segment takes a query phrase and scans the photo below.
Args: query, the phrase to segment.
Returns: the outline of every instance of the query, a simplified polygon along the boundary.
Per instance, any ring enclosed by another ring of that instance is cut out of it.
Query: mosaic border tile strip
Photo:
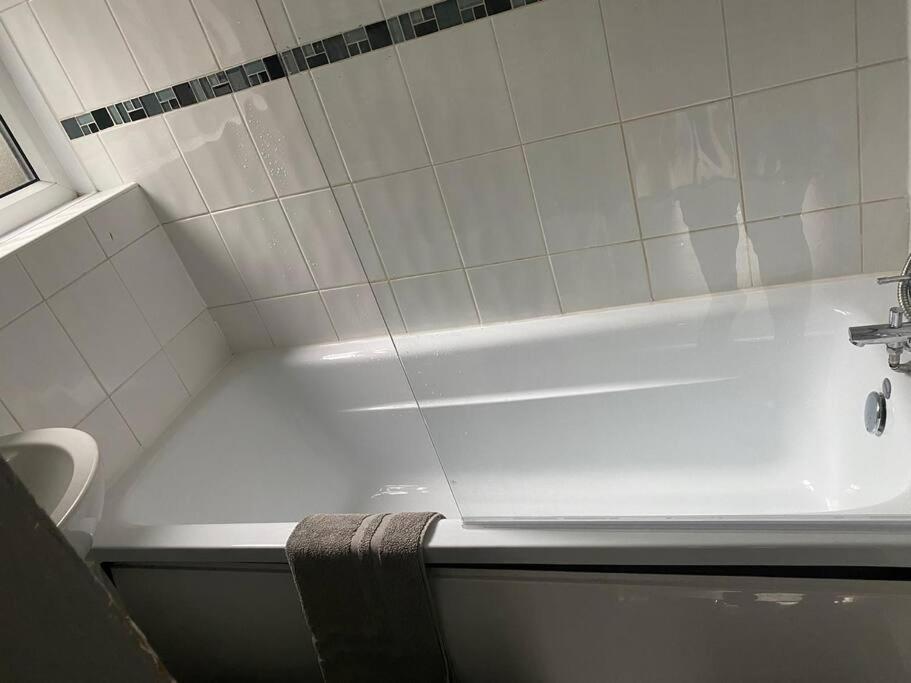
[[[542,0],[444,0],[393,17],[289,49],[237,66],[200,77],[72,117],[60,122],[69,138],[73,140],[94,134],[111,127],[137,121],[260,85],[265,83],[427,35],[472,21],[537,2]]]

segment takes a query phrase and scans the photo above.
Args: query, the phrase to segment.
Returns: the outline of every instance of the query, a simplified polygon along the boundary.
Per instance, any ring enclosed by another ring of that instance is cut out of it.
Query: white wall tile
[[[167,224],[164,229],[203,299],[208,306],[217,306],[250,300],[250,296],[211,216],[207,215]]]
[[[105,256],[84,218],[78,218],[57,228],[40,239],[21,250],[18,254],[24,266],[42,294],[48,297],[104,261]]]
[[[740,188],[738,178],[731,103],[726,101],[639,120],[625,125],[625,129],[643,236],[650,237],[737,223],[740,204]]]
[[[49,105],[56,115],[61,118],[82,112],[84,108],[32,12],[28,3],[23,3],[4,11],[0,17],[10,36]]]
[[[258,301],[255,304],[276,346],[283,347],[313,344],[337,341],[336,335],[319,294],[314,292]]]
[[[762,2],[751,0],[724,0],[725,18],[730,58],[733,92],[742,92],[825,74],[853,67],[855,60],[854,29],[854,0],[766,0]]]
[[[169,341],[202,311],[205,305],[179,257],[162,228],[157,228],[129,246],[112,258],[112,263],[117,270],[158,339],[163,345]]]
[[[143,447],[148,447],[165,429],[179,413],[189,399],[189,394],[162,350],[149,361],[119,389],[111,397],[115,405]]]
[[[0,331],[0,358],[17,360],[0,363],[0,398],[23,429],[70,426],[81,420],[105,398],[104,392],[63,330],[46,305],[42,304],[23,315]]]
[[[360,25],[366,25],[382,19],[382,13],[377,0],[333,0],[329,3],[322,0],[295,0],[286,4],[291,22],[300,41],[309,42],[349,30]],[[414,3],[407,9],[414,9]]]
[[[903,198],[861,205],[863,272],[897,272],[901,270],[907,255],[909,240],[909,222],[908,200]]]
[[[250,294],[254,299],[313,290],[315,285],[278,201],[254,205],[216,214],[215,220]]]
[[[645,246],[653,293],[655,300],[733,290],[750,286],[747,244],[745,233],[737,225],[647,240]]]
[[[533,143],[525,148],[532,182],[550,252],[554,252],[608,244],[638,239],[639,235],[626,158],[618,125]]]
[[[730,94],[725,56],[721,0],[691,0],[687,3],[676,0],[647,0],[639,3],[626,0],[602,0],[604,20],[621,114],[625,119],[724,97]]]
[[[770,285],[853,274],[861,271],[861,240],[858,207],[854,206],[752,223],[747,226],[751,250],[751,265],[754,285]]]
[[[303,251],[317,285],[321,288],[326,288],[366,282],[367,278],[361,265],[338,206],[331,190],[327,189],[282,200],[292,228]]]
[[[111,188],[122,184],[123,180],[103,145],[98,135],[92,135],[71,141],[71,146],[96,189],[102,190]]]
[[[469,269],[467,274],[477,302],[482,324],[556,314],[561,312],[553,277],[547,258],[537,258]]]
[[[428,39],[409,41],[398,46],[409,85],[434,163],[443,162],[516,144],[519,139],[490,21],[482,20],[444,31]]]
[[[450,225],[433,170],[426,168],[358,183],[356,189],[389,276],[398,277],[434,272],[460,267],[461,263]]]
[[[2,404],[0,404],[0,436],[17,433],[23,430]]]
[[[283,0],[256,0],[262,13],[269,34],[276,49],[280,51],[298,45],[285,10]]]
[[[908,145],[908,70],[906,61],[901,61],[859,70],[860,123],[862,200],[867,201],[902,196],[908,193],[908,166],[909,162]]]
[[[10,255],[0,261],[0,329],[16,317],[41,302],[42,298],[16,256]]]
[[[144,93],[147,89],[105,0],[32,0],[31,6],[80,97],[85,108],[89,110]]]
[[[279,196],[294,194],[329,186],[328,182],[289,85],[283,79],[263,86],[242,91],[236,94],[237,102],[252,134],[253,141],[263,160],[267,172]]]
[[[195,6],[219,64],[224,68],[265,56],[273,52],[274,48],[261,13],[256,3],[251,0],[192,0]]]
[[[747,219],[752,220],[858,202],[858,155],[855,74],[846,73],[734,98]]]
[[[173,366],[189,391],[194,394],[204,387],[208,382],[230,359],[231,353],[222,331],[214,321],[208,311],[204,311],[171,340],[165,348]]]
[[[522,139],[526,141],[593,127],[619,120],[598,0],[569,0],[565,2],[543,2],[517,12],[506,12],[495,17],[494,26]]]
[[[210,209],[214,211],[267,199],[275,196],[256,149],[242,120],[234,100],[228,96],[167,114],[167,118],[177,143]]]
[[[393,51],[381,50],[321,68],[312,73],[352,180],[357,180],[420,167],[430,162],[400,66]]]
[[[376,301],[388,330],[392,335],[405,334],[405,326],[391,287],[388,282],[384,282],[371,285]]]
[[[109,0],[110,7],[138,64],[139,68],[151,90],[158,90],[178,82],[216,71],[217,65],[199,22],[189,0]]]
[[[465,272],[460,269],[446,272],[392,281],[391,285],[405,324],[409,332],[413,332],[441,328],[451,328],[473,325],[479,322]]]
[[[160,350],[160,345],[125,287],[110,263],[104,263],[49,299],[48,304],[106,390],[111,393],[156,353]]]
[[[387,330],[370,285],[365,284],[330,290],[323,292],[325,303],[334,326],[340,340],[381,336],[387,335]]]
[[[465,263],[470,266],[540,255],[544,254],[544,245],[526,168],[521,150],[515,148],[439,166],[438,171],[442,190]]]
[[[864,64],[907,56],[907,41],[908,9],[906,0],[858,0],[857,7],[858,58],[860,63]]]
[[[101,139],[124,182],[135,181],[142,187],[161,221],[168,222],[205,213],[206,207],[166,124],[161,117],[115,127],[102,132]]]
[[[557,254],[551,257],[557,284],[564,310],[568,312],[645,302],[650,300],[648,277],[641,244],[636,242]]]
[[[303,116],[312,141],[331,185],[337,185],[349,182],[349,177],[318,94],[309,73],[300,73],[289,77],[288,81]]]
[[[127,469],[140,458],[140,445],[124,420],[110,400],[106,400],[75,427],[89,434],[95,439],[98,446],[102,475],[106,487],[110,487]]]
[[[363,215],[362,209],[354,190],[350,184],[332,189],[333,193],[347,227],[349,235],[354,245],[363,268],[370,282],[385,279],[385,274],[369,229]]]
[[[87,214],[85,218],[105,253],[110,256],[159,225],[158,219],[145,197],[141,188],[136,188],[117,196]]]
[[[221,329],[232,352],[237,354],[253,350],[273,347],[272,341],[253,302],[248,302],[214,308],[208,310]]]

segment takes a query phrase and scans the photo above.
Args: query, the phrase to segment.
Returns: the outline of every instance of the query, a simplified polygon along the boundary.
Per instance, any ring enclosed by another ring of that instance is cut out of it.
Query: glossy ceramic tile
[[[727,101],[709,105],[703,105],[636,121],[625,125],[625,130],[643,237],[650,237],[737,223],[740,210],[740,188],[738,178],[731,103]]]
[[[460,267],[461,262],[433,169],[427,168],[358,183],[356,189],[389,276],[398,277],[434,272]]]
[[[104,263],[49,299],[48,304],[106,391],[112,392],[159,350],[160,345],[113,267],[108,263]]]
[[[526,168],[521,149],[510,149],[443,165],[438,170],[442,191],[465,263],[470,266],[497,262],[545,254],[544,245]]]
[[[45,298],[50,296],[105,260],[105,256],[84,218],[78,218],[50,232],[44,237],[17,252],[21,262]]]
[[[457,270],[446,272],[392,281],[391,285],[403,319],[408,331],[415,332],[432,329],[452,328],[475,324],[479,322],[476,310],[464,271]]]
[[[280,50],[297,46],[297,40],[292,29],[285,9],[283,0],[256,0],[263,17],[269,34],[276,49]]]
[[[323,292],[323,297],[337,334],[340,340],[384,336],[388,334],[379,308],[370,285],[365,284],[330,290]]]
[[[34,0],[30,3],[54,51],[62,64],[86,109],[92,109],[146,92],[145,84],[124,41],[105,0],[82,0],[76,3],[69,0]]]
[[[275,345],[279,347],[284,347],[331,342],[337,339],[334,329],[319,294],[314,292],[258,301],[256,306]]]
[[[215,214],[215,220],[251,296],[255,299],[313,290],[315,285],[306,265],[279,203],[274,201]]]
[[[103,190],[123,184],[123,180],[104,147],[99,136],[90,136],[71,141],[72,148],[96,189]]]
[[[76,424],[105,398],[104,392],[63,330],[46,305],[41,304],[20,317],[0,331],[0,357],[7,359],[15,358],[16,362],[0,362],[0,398],[23,429],[29,429]]]
[[[405,326],[390,284],[385,282],[371,285],[375,299],[379,308],[389,333],[393,335],[405,334]]]
[[[861,271],[861,240],[858,207],[854,206],[748,224],[753,280],[755,285],[769,285],[853,274]]]
[[[642,247],[639,242],[601,247],[553,255],[551,259],[564,311],[568,312],[645,302],[650,300],[649,284]]]
[[[267,199],[275,195],[257,151],[243,122],[232,98],[224,97],[184,110],[179,110],[167,115],[168,123],[209,208],[213,211]]]
[[[383,50],[322,68],[312,74],[323,102],[349,173],[356,180],[407,170],[428,164],[427,152],[400,66],[393,50]]]
[[[161,117],[105,130],[101,135],[102,141],[124,182],[135,181],[142,187],[160,220],[166,222],[201,214],[206,212],[206,207],[167,126]]]
[[[626,160],[619,127],[612,126],[560,137],[527,145],[526,152],[532,183],[550,251],[555,252],[621,242],[640,238]]]
[[[110,256],[159,225],[158,220],[151,208],[141,188],[135,188],[112,199],[86,215],[87,222],[106,255]]]
[[[258,312],[255,305],[251,302],[237,304],[209,309],[211,315],[222,331],[231,351],[236,354],[258,349],[268,348],[272,347],[272,341]]]
[[[236,96],[239,108],[246,121],[270,179],[279,197],[329,186],[328,181],[289,85],[281,80],[260,87],[239,92]]]
[[[855,63],[854,20],[855,0],[770,0],[763,2],[748,0],[724,0],[725,19],[730,57],[732,85],[735,93],[767,87],[850,68]]]
[[[619,120],[598,0],[570,0],[566,2],[542,2],[518,12],[503,13],[494,19],[495,31],[522,139],[526,141],[593,127]]]
[[[864,64],[907,56],[907,3],[903,0],[862,0],[857,3],[857,24],[858,58],[860,63]]]
[[[217,306],[250,300],[250,296],[211,216],[206,215],[164,225],[166,233],[207,306]]]
[[[858,172],[857,111],[855,74],[846,73],[734,98],[747,219],[752,220],[858,202]]]
[[[261,13],[256,3],[251,0],[192,0],[219,64],[224,68],[273,53],[274,48]]]
[[[110,400],[106,400],[75,427],[89,434],[94,438],[98,446],[102,475],[106,486],[110,486],[129,467],[136,462],[140,453],[140,445],[124,420]]]
[[[365,25],[378,21],[383,17],[378,0],[333,0],[327,3],[323,0],[296,0],[286,3],[287,12],[298,39],[302,42],[309,42],[350,30],[360,25]],[[408,9],[413,9],[419,5],[412,2]]]
[[[489,20],[482,20],[445,31],[428,39],[408,41],[398,47],[408,82],[432,158],[438,163],[513,145],[518,142],[518,133],[503,73],[500,67],[495,38]]]
[[[119,389],[111,397],[115,405],[143,447],[148,447],[164,430],[177,415],[189,399],[189,394],[168,359],[163,349],[148,362]]]
[[[867,201],[901,196],[908,193],[908,69],[906,60],[863,69],[859,71],[861,179],[862,201]]]
[[[12,255],[0,260],[0,328],[35,305],[41,302],[42,298],[39,292],[35,287],[16,255]]]
[[[559,314],[560,307],[549,263],[546,258],[537,258],[469,269],[467,274],[478,305],[481,321],[486,324],[496,322]]]
[[[861,205],[863,272],[899,272],[902,268],[907,255],[909,243],[909,215],[907,199],[901,198]]]
[[[162,345],[169,341],[204,309],[205,305],[179,257],[162,228],[157,228],[113,257],[112,262]]]
[[[373,239],[364,217],[362,209],[352,185],[347,185],[340,187],[334,188],[333,193],[357,253],[360,262],[369,281],[373,282],[379,280],[385,279],[385,273],[377,252]]]
[[[216,71],[217,65],[190,0],[158,0],[151,2],[144,0],[109,0],[110,7],[148,85],[151,90],[163,89],[171,84]]]
[[[291,76],[288,80],[305,121],[309,134],[330,184],[334,186],[349,182],[349,177],[324,110],[311,77],[307,72]]]
[[[0,17],[12,40],[38,85],[48,104],[59,118],[83,112],[84,108],[63,69],[57,57],[50,46],[28,3],[22,3],[3,12]]]
[[[231,353],[222,331],[214,321],[208,311],[204,311],[168,343],[165,349],[172,364],[184,384],[191,394],[197,393],[230,359]]]
[[[300,244],[317,285],[321,289],[365,282],[367,278],[361,265],[338,206],[331,190],[327,189],[312,193],[283,199],[282,203],[290,221],[292,230]]]
[[[656,300],[732,290],[750,286],[747,239],[743,230],[734,225],[719,228],[647,240],[645,246],[653,294]]]
[[[630,2],[626,0],[601,0],[607,37],[621,114],[625,119],[729,96],[729,91],[720,0],[692,0],[686,3],[675,0],[650,0],[646,2]]]
[[[0,404],[0,436],[17,433],[22,431],[20,427],[2,404]]]

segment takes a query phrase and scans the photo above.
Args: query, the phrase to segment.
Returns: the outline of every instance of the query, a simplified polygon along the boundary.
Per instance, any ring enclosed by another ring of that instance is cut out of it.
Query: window
[[[9,129],[4,119],[0,115],[0,198],[4,197],[33,183],[38,181],[37,174]]]

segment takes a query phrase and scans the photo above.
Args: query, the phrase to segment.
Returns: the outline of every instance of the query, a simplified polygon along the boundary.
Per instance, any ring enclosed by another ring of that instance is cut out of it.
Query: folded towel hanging
[[[422,554],[422,543],[427,530],[442,515],[429,512],[405,512],[388,514],[315,514],[302,519],[287,540],[286,551],[325,682],[330,683],[385,681],[450,681],[449,670],[441,636],[436,621]]]

